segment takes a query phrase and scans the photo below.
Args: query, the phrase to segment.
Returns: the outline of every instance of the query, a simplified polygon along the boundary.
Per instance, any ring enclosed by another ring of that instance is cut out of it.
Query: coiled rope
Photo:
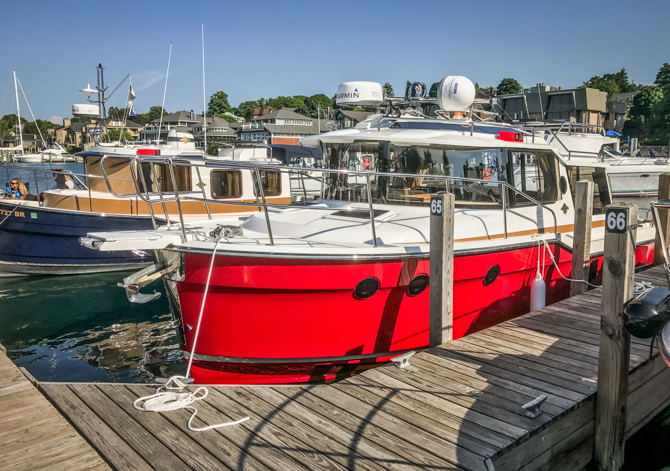
[[[203,296],[202,303],[187,369],[185,376],[173,376],[168,379],[165,385],[159,387],[153,395],[138,398],[133,404],[134,409],[147,412],[161,412],[177,410],[182,408],[192,410],[192,414],[187,423],[188,429],[192,431],[202,431],[239,424],[249,420],[249,416],[235,421],[206,426],[201,428],[192,427],[192,422],[198,411],[192,404],[207,397],[209,390],[205,387],[200,387],[193,392],[178,392],[184,390],[187,385],[180,380],[186,380],[190,378],[190,371],[193,360],[206,300],[211,278],[216,253],[220,239],[217,239],[213,252]]]

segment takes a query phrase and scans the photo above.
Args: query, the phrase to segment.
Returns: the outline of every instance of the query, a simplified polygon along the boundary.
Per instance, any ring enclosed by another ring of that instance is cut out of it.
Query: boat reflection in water
[[[137,382],[150,380],[154,377],[183,373],[184,362],[171,321],[168,304],[164,295],[155,302],[142,305],[128,303],[124,292],[115,286],[118,279],[118,274],[65,277],[0,279],[0,341],[7,349],[7,353],[17,365],[24,367],[39,381],[86,381]],[[152,289],[163,291],[161,283],[156,283]]]

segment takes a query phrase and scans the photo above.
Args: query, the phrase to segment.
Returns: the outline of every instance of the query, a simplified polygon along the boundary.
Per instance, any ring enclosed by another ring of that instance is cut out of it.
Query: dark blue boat
[[[13,203],[9,200],[0,200],[0,276],[10,276],[14,274],[77,274],[136,269],[151,261],[151,254],[139,251],[102,252],[88,249],[79,244],[79,238],[85,236],[89,232],[100,232],[126,230],[148,230],[153,229],[151,218],[146,216],[115,215],[62,210]]]

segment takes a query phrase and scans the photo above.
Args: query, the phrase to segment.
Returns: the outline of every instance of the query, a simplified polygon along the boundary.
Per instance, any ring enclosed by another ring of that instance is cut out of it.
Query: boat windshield
[[[613,148],[606,145],[602,147],[602,153],[604,158],[606,159],[610,159],[614,158],[619,159],[624,157],[624,155],[617,151]]]
[[[502,186],[499,182],[508,182],[528,195],[545,203],[556,201],[557,162],[552,153],[538,153],[498,148],[466,148],[460,147],[399,145],[386,142],[360,142],[324,144],[324,162],[327,168],[345,170],[412,174],[419,175],[415,177],[370,175],[370,195],[374,203],[409,205],[429,205],[431,194],[441,191],[449,191],[455,194],[457,204],[469,206],[498,206],[502,204]],[[324,184],[323,198],[338,200],[364,202],[369,200],[365,174],[328,174]],[[530,203],[511,192],[507,193],[508,203],[520,205]],[[458,177],[450,179],[438,178],[440,176]]]

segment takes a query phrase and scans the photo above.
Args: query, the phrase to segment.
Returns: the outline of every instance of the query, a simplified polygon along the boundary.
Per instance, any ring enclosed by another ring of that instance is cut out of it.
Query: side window
[[[570,181],[570,185],[573,192],[572,196],[574,204],[575,195],[574,190],[578,181],[583,180],[592,181],[594,185],[593,214],[604,214],[606,205],[611,204],[611,200],[606,172],[604,168],[583,167],[570,166],[567,168]]]
[[[276,196],[281,195],[281,173],[277,171],[260,170],[261,181],[263,186],[263,192],[265,197]],[[255,184],[256,191],[257,189],[257,184]]]
[[[549,153],[542,153],[518,151],[512,151],[512,160],[513,186],[518,190],[538,201],[546,204],[555,202],[557,199],[557,167],[554,155]],[[520,195],[516,195],[514,199],[516,206],[521,206],[534,205],[534,203]]]
[[[242,174],[240,170],[212,170],[210,174],[211,186],[211,194],[214,199],[221,199],[240,198],[242,195]]]

